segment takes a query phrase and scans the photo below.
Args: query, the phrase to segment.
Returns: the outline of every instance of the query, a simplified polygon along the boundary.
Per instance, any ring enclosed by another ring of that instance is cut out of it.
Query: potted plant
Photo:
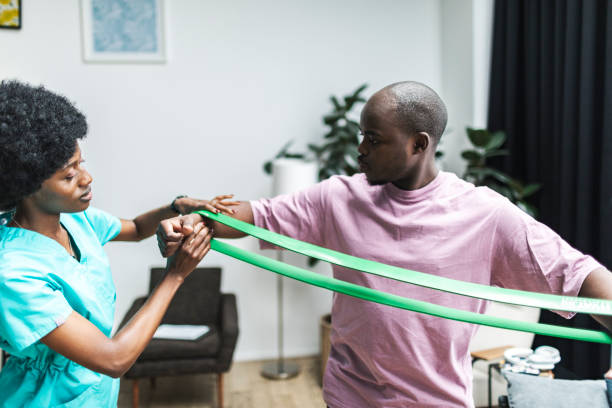
[[[494,168],[487,166],[487,159],[493,157],[509,155],[509,151],[501,148],[507,138],[504,131],[490,132],[485,129],[474,129],[467,126],[466,131],[469,139],[472,144],[472,148],[462,151],[461,155],[467,162],[467,166],[462,178],[478,186],[486,186],[506,197],[524,211],[533,217],[537,217],[537,209],[525,200],[538,191],[542,186],[537,183],[525,184]]]

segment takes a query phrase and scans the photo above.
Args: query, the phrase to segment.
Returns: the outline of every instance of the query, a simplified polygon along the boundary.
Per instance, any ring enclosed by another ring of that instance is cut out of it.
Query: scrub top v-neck
[[[102,246],[117,236],[121,228],[120,220],[98,209],[90,208],[82,213],[60,214],[60,221],[71,237],[74,251],[81,256],[74,258],[57,242],[40,234],[26,229],[6,227],[11,215],[5,213],[0,219],[0,258],[0,347],[11,355],[0,372],[0,407],[114,407],[117,403],[119,380],[92,371],[60,355],[43,344],[40,339],[62,324],[73,311],[85,317],[106,335],[110,336],[114,318],[116,294],[108,259]]]

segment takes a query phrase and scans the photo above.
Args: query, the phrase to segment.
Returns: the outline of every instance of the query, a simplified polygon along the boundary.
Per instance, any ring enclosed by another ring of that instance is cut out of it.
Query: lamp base
[[[297,376],[300,371],[300,367],[296,363],[279,360],[264,364],[260,374],[267,379],[278,380],[284,380],[293,378]]]

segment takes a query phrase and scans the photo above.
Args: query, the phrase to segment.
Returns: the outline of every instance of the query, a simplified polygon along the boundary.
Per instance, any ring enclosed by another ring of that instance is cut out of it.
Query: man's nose
[[[364,143],[365,139],[363,139],[361,143],[360,143],[358,147],[358,151],[361,155],[366,156],[367,156],[367,150],[364,145]]]

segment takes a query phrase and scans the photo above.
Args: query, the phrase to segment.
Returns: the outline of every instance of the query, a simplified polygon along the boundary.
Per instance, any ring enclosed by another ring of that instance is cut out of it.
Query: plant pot
[[[331,324],[331,314],[326,314],[321,317],[320,322],[321,348],[320,358],[321,378],[321,385],[325,371],[327,361],[329,357],[331,346],[330,340]]]

